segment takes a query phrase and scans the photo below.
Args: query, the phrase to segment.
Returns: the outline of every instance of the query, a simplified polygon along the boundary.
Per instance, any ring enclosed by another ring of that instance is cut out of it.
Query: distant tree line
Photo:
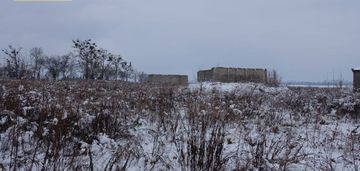
[[[146,78],[146,74],[143,72],[136,71],[133,67],[132,63],[124,60],[122,56],[108,52],[107,50],[100,47],[90,39],[86,40],[72,40],[74,51],[63,55],[48,56],[44,52],[42,48],[36,47],[31,49],[28,56],[24,55],[22,48],[16,48],[10,45],[2,51],[5,58],[5,63],[1,63],[0,70],[0,77],[3,79],[50,79],[54,80],[67,79],[78,79],[101,80],[117,80],[143,82]]]

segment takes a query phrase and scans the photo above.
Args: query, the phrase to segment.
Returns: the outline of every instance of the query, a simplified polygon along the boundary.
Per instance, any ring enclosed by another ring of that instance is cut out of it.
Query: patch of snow
[[[0,125],[2,125],[6,123],[8,119],[8,116],[3,116],[5,117],[2,117],[0,121]]]

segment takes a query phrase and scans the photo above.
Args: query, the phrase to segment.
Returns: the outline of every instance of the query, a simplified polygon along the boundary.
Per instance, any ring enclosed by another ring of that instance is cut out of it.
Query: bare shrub
[[[333,89],[293,88],[285,93],[269,92],[264,88],[256,86],[249,91],[238,90],[225,92],[214,89],[208,91],[204,88],[193,90],[187,88],[165,87],[151,87],[147,85],[117,81],[35,81],[14,80],[10,81],[0,81],[0,158],[0,168],[6,170],[95,170],[101,168],[107,170],[125,170],[129,169],[148,170],[247,170],[290,170],[300,166],[327,169],[356,169],[359,159],[359,140],[356,117],[348,117],[357,112],[358,97],[343,90]],[[338,164],[343,162],[345,168],[341,168]],[[331,157],[338,154],[342,156]]]

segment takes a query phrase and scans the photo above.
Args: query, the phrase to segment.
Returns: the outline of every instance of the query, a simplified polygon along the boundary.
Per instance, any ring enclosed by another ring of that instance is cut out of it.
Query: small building
[[[249,82],[266,83],[267,81],[267,70],[265,69],[249,68],[231,68],[219,67],[215,67],[208,70],[202,70],[198,71],[197,76],[198,83],[199,82],[209,81],[220,82]]]
[[[174,86],[187,86],[188,84],[188,76],[186,75],[169,75],[153,74],[149,74],[147,78],[147,83],[150,84],[157,85]]]
[[[352,68],[353,76],[353,87],[354,91],[359,91],[360,89],[360,68]]]

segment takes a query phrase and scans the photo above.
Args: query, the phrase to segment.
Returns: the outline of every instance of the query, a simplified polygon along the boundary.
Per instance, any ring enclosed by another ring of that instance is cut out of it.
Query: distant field
[[[360,95],[352,92],[351,88],[338,88],[268,87],[261,84],[229,83],[203,83],[191,84],[187,87],[152,87],[147,85],[115,81],[0,81],[0,170],[145,170],[321,170],[357,170],[360,164]]]
[[[282,86],[293,87],[312,87],[327,88],[339,88],[340,86],[341,85],[335,84],[282,84]],[[346,84],[342,85],[343,88],[351,88],[353,87],[352,84]]]

